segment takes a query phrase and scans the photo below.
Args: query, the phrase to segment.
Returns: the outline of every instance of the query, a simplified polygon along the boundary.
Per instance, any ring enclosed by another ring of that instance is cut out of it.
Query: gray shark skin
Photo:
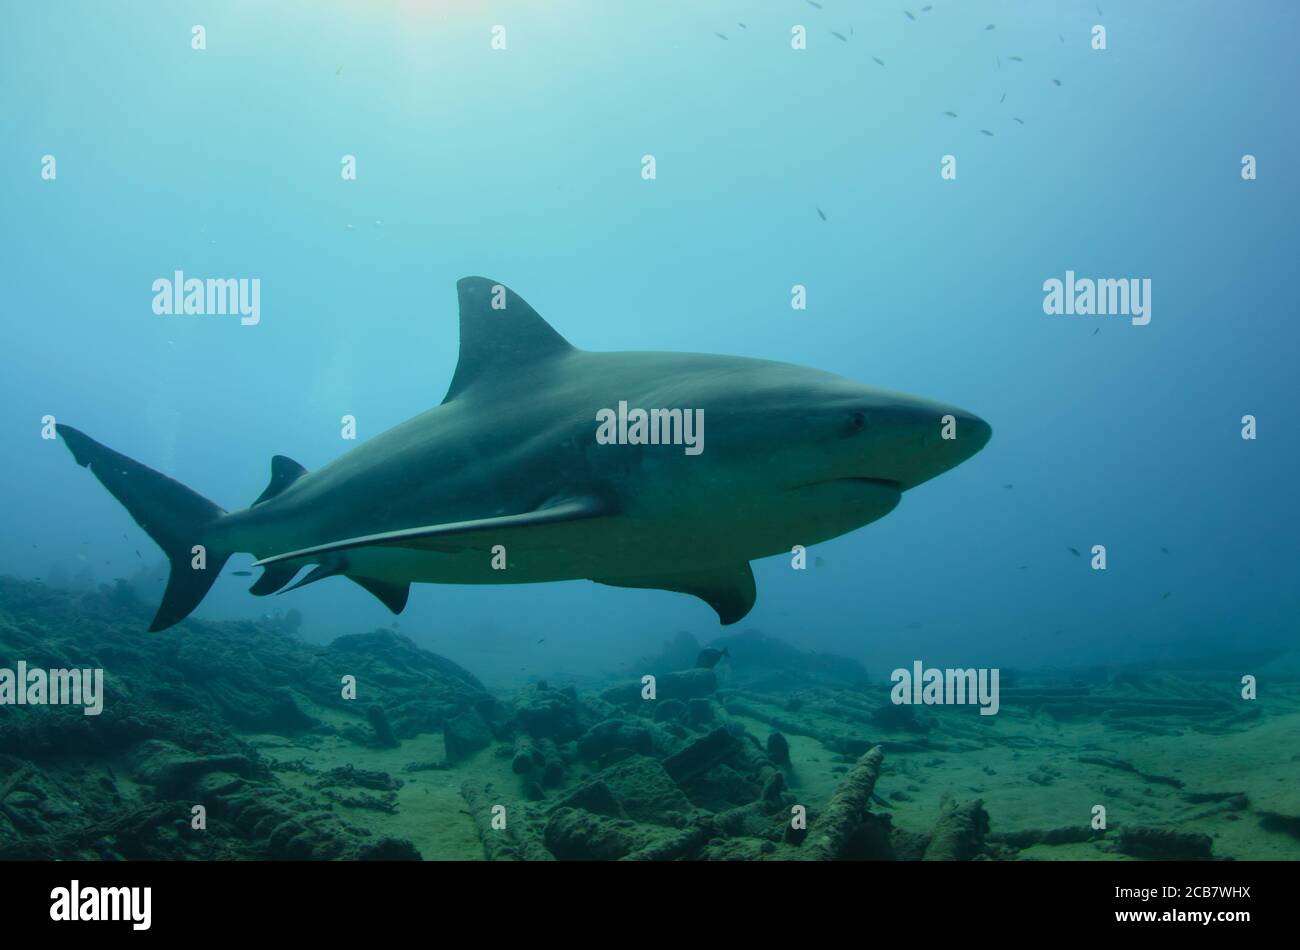
[[[228,513],[191,490],[61,423],[56,427],[78,463],[90,469],[163,549],[173,563],[168,588],[150,630],[166,629],[197,607],[231,553],[252,552],[265,572],[249,590],[259,596],[340,574],[360,584],[397,613],[405,607],[410,583],[498,584],[587,579],[610,585],[687,592],[708,602],[726,625],[747,615],[757,595],[749,562],[842,535],[888,514],[907,491],[970,458],[989,441],[992,428],[974,414],[938,402],[875,389],[826,372],[766,360],[682,353],[588,353],[570,345],[520,297],[494,280],[469,276],[459,281],[461,351],[450,389],[443,403],[362,444],[314,473],[283,456],[273,458],[271,484],[249,508]],[[597,440],[598,412],[628,408],[702,410],[702,452],[690,455],[681,444],[602,444]],[[298,585],[286,586],[308,564],[316,566]],[[196,546],[201,546],[207,563],[195,570]]]

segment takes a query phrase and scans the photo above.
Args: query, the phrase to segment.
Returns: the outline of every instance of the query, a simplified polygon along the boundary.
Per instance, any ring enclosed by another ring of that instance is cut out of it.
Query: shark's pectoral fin
[[[395,584],[359,576],[347,575],[350,579],[375,596],[394,614],[401,614],[407,603],[410,587],[410,583]]]
[[[483,544],[506,543],[511,533],[539,527],[611,515],[615,511],[609,503],[595,496],[577,496],[553,500],[533,510],[521,513],[459,522],[423,526],[343,539],[262,559],[253,565],[263,567],[288,561],[308,562],[322,560],[328,555],[359,548],[388,546],[442,550],[461,550]],[[310,576],[301,583],[320,578]]]
[[[665,590],[689,594],[704,600],[716,611],[722,624],[727,625],[737,622],[749,613],[756,601],[756,586],[749,563],[742,563],[733,567],[693,571],[688,573],[641,577],[593,578],[595,582],[611,586]]]

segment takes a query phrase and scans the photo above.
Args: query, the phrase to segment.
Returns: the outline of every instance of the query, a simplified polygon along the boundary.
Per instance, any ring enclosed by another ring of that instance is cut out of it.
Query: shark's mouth
[[[893,480],[869,477],[849,476],[850,477],[833,478],[804,483],[794,486],[792,491],[821,486],[839,484],[857,484],[873,486],[901,492],[901,484]]]

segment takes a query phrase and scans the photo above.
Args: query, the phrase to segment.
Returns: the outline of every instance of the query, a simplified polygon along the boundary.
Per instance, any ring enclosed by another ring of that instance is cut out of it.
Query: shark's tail
[[[232,552],[212,549],[207,542],[212,526],[226,514],[223,509],[176,481],[98,443],[75,428],[59,423],[56,428],[79,465],[88,467],[162,549],[170,561],[170,574],[161,605],[148,630],[157,631],[173,626],[195,609],[211,587]],[[202,556],[194,549],[202,545]]]

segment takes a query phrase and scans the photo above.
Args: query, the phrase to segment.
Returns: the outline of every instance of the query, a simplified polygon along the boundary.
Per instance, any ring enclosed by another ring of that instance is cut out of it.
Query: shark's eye
[[[848,425],[850,433],[854,433],[862,431],[866,427],[867,421],[866,414],[862,412],[853,412],[850,416]]]

